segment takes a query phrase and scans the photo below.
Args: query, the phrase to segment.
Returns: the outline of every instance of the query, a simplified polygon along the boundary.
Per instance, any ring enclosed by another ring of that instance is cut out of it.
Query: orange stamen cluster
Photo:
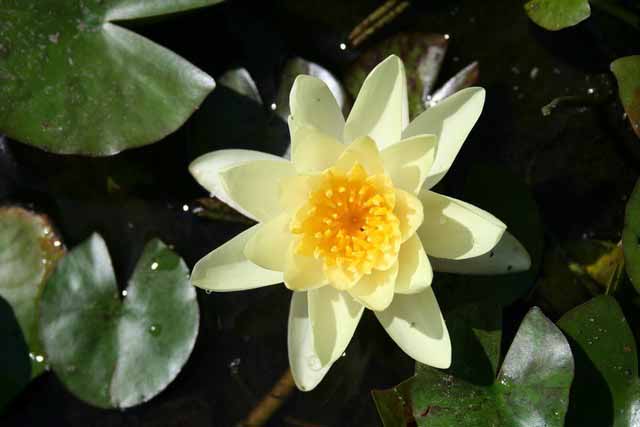
[[[319,176],[307,202],[299,211],[291,225],[292,233],[302,235],[296,251],[301,255],[312,256],[323,261],[325,270],[338,268],[352,282],[375,269],[386,270],[396,258],[400,242],[399,220],[393,212],[395,205],[395,193],[390,180],[386,175],[368,175],[362,166],[357,163],[346,173],[331,167]]]

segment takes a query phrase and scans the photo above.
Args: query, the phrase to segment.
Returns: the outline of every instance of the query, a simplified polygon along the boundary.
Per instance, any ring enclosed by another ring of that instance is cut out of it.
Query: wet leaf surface
[[[127,408],[151,399],[175,379],[191,353],[198,333],[199,313],[195,290],[190,284],[188,278],[189,271],[180,257],[159,240],[148,242],[125,291],[119,292],[107,248],[101,237],[95,234],[86,241],[72,250],[61,262],[48,282],[42,295],[40,324],[43,343],[52,369],[69,390],[82,400],[103,408]]]
[[[640,179],[629,199],[626,209],[625,220],[625,226],[623,232],[623,236],[622,240],[627,273],[637,291],[640,292]]]
[[[31,363],[28,355],[29,349],[25,341],[19,324],[9,303],[0,296],[0,340],[3,344],[3,349],[0,353],[0,415],[4,410],[6,405],[25,388],[29,381],[31,376]]]
[[[567,416],[567,426],[604,425],[635,427],[639,425],[638,414],[638,403],[640,399],[640,383],[638,379],[638,360],[635,340],[623,313],[615,299],[609,296],[600,296],[568,312],[556,323],[568,337],[575,358],[576,370],[576,378],[571,391],[569,412]]]
[[[555,31],[563,29],[577,24],[588,18],[591,14],[589,0],[530,0],[525,5],[525,10],[529,17],[538,25],[548,30]]]
[[[640,55],[636,55],[617,59],[611,63],[611,70],[614,74],[618,82],[619,95],[632,128],[638,137],[640,137]]]
[[[214,81],[208,75],[170,51],[137,34],[112,23],[178,12],[217,3],[221,0],[186,0],[175,2],[123,0],[97,1],[61,4],[55,1],[11,1],[4,1],[0,17],[0,98],[0,130],[12,138],[54,152],[100,156],[111,155],[128,148],[144,145],[160,140],[180,127],[214,87]]]
[[[38,334],[38,309],[40,296],[45,283],[58,262],[65,252],[60,239],[46,216],[36,214],[18,207],[0,207],[0,294],[11,306],[19,323],[32,359],[32,373],[34,377],[43,372],[45,364],[43,351]]]
[[[412,425],[433,427],[458,426],[491,426],[522,427],[563,426],[567,407],[569,390],[573,377],[573,359],[567,341],[557,327],[543,315],[539,309],[533,308],[523,320],[507,354],[495,381],[489,384],[459,377],[452,366],[450,373],[420,365],[416,368],[416,376],[389,390],[374,391],[374,398],[385,427]],[[499,333],[485,331],[482,335],[475,335],[476,342],[484,344],[483,351],[469,352],[469,346],[455,346],[453,351],[465,351],[464,357],[468,360],[480,356],[495,360],[496,346],[492,342],[499,338]],[[453,334],[457,329],[452,329],[452,339],[454,343],[458,340]],[[491,374],[493,367],[488,365],[484,369]]]

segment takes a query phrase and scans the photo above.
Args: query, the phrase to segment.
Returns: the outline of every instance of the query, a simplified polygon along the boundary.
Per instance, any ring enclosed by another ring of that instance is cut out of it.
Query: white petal
[[[296,171],[290,162],[279,160],[256,160],[228,168],[220,172],[221,181],[224,189],[229,198],[259,221],[265,221],[278,215],[282,211],[279,200],[281,179],[296,175]]]
[[[326,285],[328,282],[323,269],[323,262],[313,257],[300,255],[296,253],[296,249],[297,242],[293,240],[286,252],[286,262],[284,274],[284,282],[287,288],[296,291],[303,291],[320,287]]]
[[[293,292],[290,308],[288,324],[288,352],[289,362],[294,381],[297,387],[302,391],[309,391],[315,388],[324,377],[332,365],[330,364],[322,366],[313,348],[313,337],[308,313],[307,296],[306,292]]]
[[[285,162],[285,160],[277,156],[257,151],[238,149],[228,149],[210,152],[195,159],[189,166],[189,170],[198,183],[210,192],[212,196],[217,198],[242,214],[252,219],[256,219],[252,214],[244,209],[232,200],[228,195],[222,184],[220,176],[220,172],[230,167],[235,166],[256,160],[275,160]]]
[[[282,210],[287,213],[294,216],[298,209],[304,205],[309,200],[309,194],[312,190],[312,177],[305,175],[298,175],[296,176],[282,178],[280,182],[280,195],[279,199]]]
[[[464,274],[493,275],[519,272],[528,270],[531,265],[531,259],[527,251],[519,241],[506,230],[501,239],[495,247],[487,253],[476,257],[459,260],[455,260],[433,257],[430,259],[433,266],[434,270],[443,272]]]
[[[465,202],[429,191],[422,190],[418,196],[423,205],[424,213],[424,221],[417,231],[427,255],[440,258],[461,259],[475,257],[489,252],[500,240],[506,228],[502,222],[489,213]]]
[[[406,97],[406,79],[404,66],[398,56],[392,55],[376,66],[367,77],[364,82],[345,125],[344,140],[347,144],[361,136],[369,136],[374,140],[380,149],[384,148],[400,140],[407,113],[405,109]]]
[[[434,163],[424,184],[425,189],[431,188],[437,184],[450,168],[464,142],[480,115],[484,104],[485,92],[483,88],[475,87],[469,87],[458,92],[425,111],[414,120],[404,131],[402,137],[407,138],[413,136],[425,134],[434,134],[438,136],[438,140]]]
[[[396,279],[398,274],[398,262],[396,261],[390,268],[384,271],[375,270],[371,273],[363,276],[357,284],[352,288],[348,290],[349,294],[366,307],[371,310],[383,310],[387,308],[393,299]]]
[[[384,173],[384,167],[377,147],[374,141],[370,138],[365,136],[357,139],[350,144],[339,157],[335,164],[336,168],[344,172],[348,172],[357,161],[366,171],[370,175],[378,175]]]
[[[298,126],[291,121],[290,125],[292,145],[291,148],[291,158],[295,168],[300,173],[318,173],[330,167],[335,163],[346,147],[346,146],[336,139],[309,126]]]
[[[320,288],[308,291],[308,305],[315,352],[323,366],[330,364],[339,358],[345,350],[353,335],[365,308],[345,292],[339,291],[330,286],[325,286]]]
[[[394,208],[394,213],[400,222],[400,230],[403,242],[413,236],[424,221],[424,209],[420,199],[412,194],[408,192],[399,189],[395,189],[395,198],[396,204]]]
[[[386,172],[390,175],[395,187],[399,188],[415,195],[420,190],[432,166],[434,160],[436,143],[437,139],[434,135],[420,135],[414,137],[408,138],[386,148],[380,153]]]
[[[344,128],[344,118],[340,109],[331,91],[323,81],[314,77],[305,75],[301,75],[296,78],[290,94],[290,110],[294,120],[301,125],[307,124],[336,139],[341,142]]]
[[[292,236],[289,230],[290,217],[285,213],[283,213],[272,219],[257,225],[257,230],[249,240],[244,249],[244,253],[247,259],[259,266],[267,269],[281,272],[285,270],[286,256],[287,251],[292,240]]]
[[[191,279],[192,284],[201,288],[220,292],[245,290],[279,283],[283,282],[283,273],[269,270],[257,266],[245,258],[243,251],[246,243],[257,230],[258,224],[243,232],[210,253],[197,262],[192,272]]]
[[[413,294],[421,292],[432,284],[433,273],[430,261],[424,250],[421,241],[415,233],[409,240],[402,244],[398,256],[399,270],[395,289],[396,293],[409,294]]]
[[[410,295],[396,294],[390,306],[384,311],[375,312],[380,322],[390,336],[404,352],[415,360],[433,367],[445,369],[451,365],[451,345],[448,331],[432,289],[430,286],[421,293]]]

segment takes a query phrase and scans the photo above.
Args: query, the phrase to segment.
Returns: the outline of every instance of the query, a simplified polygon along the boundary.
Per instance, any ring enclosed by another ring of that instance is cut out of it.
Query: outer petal
[[[245,258],[243,251],[246,243],[257,230],[258,226],[256,225],[243,232],[210,253],[197,262],[192,272],[191,279],[192,284],[201,288],[221,292],[246,290],[283,282],[283,273],[269,270],[257,266]]]
[[[280,205],[283,211],[295,216],[295,212],[308,200],[310,191],[312,191],[312,177],[303,175],[282,178],[280,182]]]
[[[419,196],[424,208],[424,220],[417,232],[428,255],[440,258],[461,259],[475,257],[489,252],[500,240],[506,228],[502,222],[487,212],[465,202],[429,191],[420,191]]]
[[[280,184],[281,179],[295,175],[296,171],[290,162],[275,160],[257,160],[226,169],[220,173],[222,185],[228,196],[232,201],[248,212],[259,221],[265,221],[278,215],[281,211],[279,200]]]
[[[345,145],[336,139],[310,126],[298,126],[290,124],[292,145],[291,148],[291,158],[295,168],[300,173],[318,173],[330,167],[334,164],[345,149]]]
[[[422,292],[414,295],[406,295],[396,294],[391,304],[386,310],[375,313],[383,327],[404,352],[417,361],[438,368],[447,369],[451,363],[451,344],[447,328],[441,313],[432,288],[429,287]]]
[[[365,136],[357,139],[350,144],[344,151],[335,163],[336,168],[347,173],[357,161],[363,167],[369,175],[376,175],[385,173],[383,162],[375,142],[370,138]]]
[[[394,213],[398,218],[400,222],[400,231],[403,242],[410,238],[416,232],[423,222],[424,218],[424,209],[420,199],[405,191],[396,189],[395,193],[396,206],[395,204]]]
[[[313,257],[304,256],[296,254],[295,249],[297,242],[293,240],[286,252],[286,261],[284,273],[284,282],[287,288],[296,291],[303,291],[320,287],[326,285],[328,281],[323,270],[323,262]]]
[[[459,260],[455,260],[431,257],[431,261],[435,270],[444,272],[466,274],[489,275],[512,273],[524,271],[528,270],[531,265],[531,259],[527,251],[519,241],[506,230],[501,239],[495,247],[487,253],[476,257]]]
[[[337,290],[330,286],[326,286],[308,291],[308,304],[314,348],[322,366],[326,366],[339,358],[345,350],[353,335],[364,310],[363,306],[346,293]]]
[[[348,291],[350,295],[370,310],[383,310],[387,308],[393,299],[395,288],[396,279],[398,275],[398,262],[396,261],[390,268],[384,271],[375,270],[370,274],[363,276],[357,284]]]
[[[399,270],[396,282],[395,292],[403,294],[413,294],[421,292],[432,284],[433,273],[430,261],[424,250],[421,241],[415,233],[409,240],[402,244],[398,257]]]
[[[424,184],[424,188],[429,189],[436,185],[449,169],[472,128],[479,117],[483,107],[485,98],[485,92],[483,88],[471,87],[460,91],[428,109],[411,122],[402,134],[403,138],[425,134],[434,134],[438,136],[437,148],[434,163]]]
[[[293,292],[290,308],[288,327],[288,352],[290,368],[296,385],[301,391],[309,391],[315,388],[324,377],[332,364],[322,366],[313,348],[313,336],[311,330],[311,324],[309,318],[306,292]]]
[[[292,236],[289,229],[290,218],[285,212],[276,217],[263,223],[257,225],[257,230],[248,241],[244,249],[244,253],[247,259],[259,266],[271,270],[280,271],[284,271],[287,251],[292,240]]]
[[[395,187],[396,187],[416,195],[421,188],[433,164],[437,139],[435,135],[421,135],[408,138],[386,148],[380,153],[386,172],[390,175]]]
[[[401,60],[397,56],[392,55],[376,66],[366,78],[360,91],[345,125],[344,141],[348,143],[362,136],[369,136],[376,142],[381,149],[400,140],[403,127],[403,119],[406,120],[406,112],[404,107],[406,102],[406,79],[404,67]]]
[[[294,120],[301,125],[307,124],[336,139],[341,142],[345,124],[343,115],[332,93],[323,81],[314,77],[305,75],[301,75],[296,78],[290,94],[290,110]]]
[[[284,159],[270,154],[256,151],[239,149],[229,149],[211,152],[197,158],[190,164],[189,169],[191,173],[200,185],[206,189],[214,196],[249,218],[256,219],[252,214],[233,201],[233,200],[227,193],[221,181],[220,172],[230,167],[235,166],[256,160],[273,160],[286,162]]]

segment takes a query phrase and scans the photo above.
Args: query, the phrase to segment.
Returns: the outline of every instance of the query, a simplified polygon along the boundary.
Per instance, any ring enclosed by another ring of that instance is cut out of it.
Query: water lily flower
[[[293,291],[288,328],[289,361],[295,382],[301,390],[312,390],[346,349],[365,308],[372,310],[393,340],[414,360],[437,368],[448,368],[451,361],[451,346],[447,328],[432,289],[433,265],[441,264],[444,271],[456,271],[456,262],[464,273],[496,273],[495,258],[486,256],[505,235],[506,225],[485,210],[429,190],[447,173],[462,145],[481,112],[486,94],[482,88],[469,88],[452,95],[408,123],[407,88],[403,62],[393,55],[376,66],[366,79],[346,121],[328,87],[319,79],[303,75],[297,77],[290,95],[291,160],[255,151],[231,149],[211,152],[194,160],[189,169],[198,182],[214,195],[247,216],[259,222],[201,259],[192,270],[192,284],[213,291],[235,291],[282,283]],[[502,251],[510,254],[510,271],[528,270],[530,262],[526,251],[513,237],[508,237]]]

